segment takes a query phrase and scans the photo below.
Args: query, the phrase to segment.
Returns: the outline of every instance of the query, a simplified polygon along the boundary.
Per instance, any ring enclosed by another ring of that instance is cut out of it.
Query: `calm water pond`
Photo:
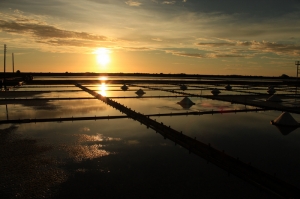
[[[52,146],[51,150],[46,153],[48,157],[55,158],[58,162],[55,166],[61,168],[66,176],[63,182],[54,184],[59,187],[56,197],[61,198],[96,198],[100,197],[113,198],[196,198],[200,196],[206,198],[274,198],[239,179],[233,176],[228,177],[227,172],[222,170],[185,150],[159,135],[152,130],[130,119],[119,119],[121,120],[78,122],[24,124],[18,125],[15,134],[20,137],[35,139],[39,145]]]
[[[0,193],[9,198],[15,198],[17,193],[22,198],[30,198],[29,195],[34,193],[37,198],[192,198],[275,198],[269,194],[232,175],[228,178],[228,173],[193,154],[189,154],[187,150],[162,137],[154,131],[129,118],[119,119],[65,122],[56,122],[17,124],[4,124],[0,126],[1,136],[0,171]],[[152,118],[204,143],[209,143],[214,147],[234,157],[238,157],[244,162],[250,162],[253,166],[271,174],[300,188],[300,174],[299,170],[300,162],[298,156],[300,149],[300,128],[284,135],[274,126],[269,123],[282,113],[277,111],[266,111],[256,112],[221,114],[212,114],[193,116],[168,116]],[[87,93],[79,90],[76,86],[62,86],[56,85],[51,88],[41,86],[20,88],[13,92],[27,91],[26,98],[58,98],[54,100],[18,101],[0,104],[0,120],[13,119],[79,117],[125,115],[117,110],[96,99],[83,99],[59,100],[59,98],[72,98],[93,97]],[[169,92],[145,89],[139,86],[129,87],[128,91],[119,90],[122,85],[103,85],[86,85],[91,89],[109,97],[136,96],[135,91],[141,88],[146,92],[145,96],[170,96],[170,98],[115,98],[114,100],[143,114],[169,113],[196,111],[204,111],[241,110],[254,107],[240,105],[197,97],[189,97],[195,104],[187,109],[176,103],[182,100],[183,96]],[[159,85],[166,89],[176,89],[177,87]],[[41,91],[41,93],[30,95],[30,91]],[[296,120],[300,121],[299,115],[291,114]],[[9,154],[15,154],[17,158],[12,158]],[[4,184],[7,180],[11,180],[5,187]],[[190,93],[200,91],[186,90]],[[20,92],[21,97],[26,95]],[[21,167],[15,165],[26,165]]]

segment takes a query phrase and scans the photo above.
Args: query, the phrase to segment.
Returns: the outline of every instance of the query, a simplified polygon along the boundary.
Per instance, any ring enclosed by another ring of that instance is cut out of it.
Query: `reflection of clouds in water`
[[[103,140],[108,141],[120,141],[122,139],[120,138],[116,138],[108,137]]]
[[[14,104],[16,105],[9,104],[8,109],[10,119],[29,118],[45,118],[45,117],[49,118],[54,117],[75,116],[79,114],[85,115],[93,113],[98,115],[107,110],[106,104],[100,102],[100,104],[98,100],[84,100],[76,101],[69,100],[67,101],[50,101],[46,103],[46,101],[27,101],[33,105],[30,107],[23,104]],[[37,105],[33,103],[38,102]]]
[[[15,106],[16,105],[21,105],[25,107],[30,107],[37,110],[55,110],[58,108],[54,105],[49,103],[51,101],[47,100],[15,100],[8,100],[6,101],[2,101],[1,100],[0,105],[4,105],[6,104]]]
[[[80,142],[90,142],[88,141],[92,142],[95,141],[93,142],[100,141],[119,141],[122,139],[120,138],[106,137],[101,134],[92,135],[82,134],[75,134],[77,135],[73,135],[77,137],[79,143]],[[87,128],[86,126],[85,128]]]
[[[196,104],[196,105],[198,108],[202,108],[217,109],[221,110],[226,109],[238,109],[236,110],[244,109],[245,106],[240,104],[232,104],[229,102],[225,102],[217,100],[203,100],[199,102],[197,99]],[[246,106],[249,108],[252,106]]]
[[[80,142],[88,142],[99,141],[103,141],[103,138],[102,134],[93,135],[81,134],[76,134],[73,136],[77,137],[77,141]],[[88,128],[89,129],[88,127],[84,127],[84,128]]]
[[[81,132],[89,132],[90,130],[90,128],[86,127],[84,127],[78,130]]]
[[[129,145],[136,145],[141,143],[137,140],[128,140],[126,143]]]
[[[159,109],[168,110],[175,111],[179,111],[183,109],[181,108],[177,108],[169,106],[161,106],[157,107]]]
[[[199,111],[199,109],[203,110],[203,108],[206,109],[218,109],[220,110],[225,109],[229,109],[233,108],[238,109],[243,109],[243,106],[242,106],[238,104],[231,104],[230,102],[226,102],[215,100],[199,99],[195,98],[191,98],[195,103],[195,105],[183,106],[183,107],[178,104],[178,100],[175,102],[174,100],[173,106],[169,105],[166,105],[155,107],[160,110],[175,111],[181,111],[185,109],[188,109],[192,111]]]
[[[61,146],[63,150],[64,150],[68,153],[69,157],[75,161],[79,162],[88,159],[92,159],[101,157],[109,155],[115,153],[103,149],[104,145],[100,144],[99,143],[99,142],[110,141],[119,141],[122,139],[118,138],[106,137],[101,134],[94,135],[80,134],[76,134],[75,137],[77,137],[77,142],[73,145],[65,145]],[[89,128],[85,127],[83,129],[89,130]]]
[[[71,158],[75,161],[79,161],[77,162],[87,159],[92,159],[97,158],[111,154],[111,153],[105,150],[101,149],[102,147],[102,145],[98,144],[93,144],[95,145],[84,146],[80,145],[66,146],[63,147],[68,153]]]
[[[29,91],[31,92],[25,91],[17,91],[13,92],[2,92],[1,95],[0,99],[1,98],[28,98],[26,97],[30,98],[39,97],[43,94],[48,94],[52,92],[50,91]]]
[[[82,114],[86,114],[92,112],[98,111],[102,111],[107,109],[106,105],[102,102],[98,100],[79,100],[81,101],[74,100],[76,101],[71,100],[69,101],[53,101],[55,105],[55,106],[59,108],[60,112],[64,112],[76,114],[78,113]]]
[[[27,92],[21,91],[17,91],[15,92],[3,92],[1,96],[1,98],[12,98],[16,99],[19,98],[23,98],[23,99],[28,97],[31,100],[5,100],[0,102],[0,105],[8,104],[15,105],[21,105],[27,107],[32,107],[33,109],[40,110],[54,110],[57,108],[56,107],[50,104],[48,100],[32,100],[32,98],[36,98],[40,97],[41,94],[48,94],[51,92],[47,91],[35,91]]]
[[[221,109],[226,108],[230,108],[232,107],[228,104],[224,105],[226,104],[220,105],[220,102],[218,101],[216,102],[204,102],[197,104],[198,106],[202,107],[213,108],[217,108]]]

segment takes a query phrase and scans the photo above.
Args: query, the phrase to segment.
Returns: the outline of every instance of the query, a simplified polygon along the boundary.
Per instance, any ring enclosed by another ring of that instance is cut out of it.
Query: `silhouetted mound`
[[[181,86],[180,84],[180,89],[183,90],[187,90],[187,86],[183,84]]]
[[[211,92],[212,94],[216,96],[217,95],[222,92],[219,91],[219,89],[215,88],[214,88]]]
[[[272,95],[271,97],[267,98],[266,102],[267,101],[274,102],[278,102],[278,103],[283,101],[276,95]]]
[[[270,88],[266,91],[270,94],[274,94],[276,91],[273,87],[268,87]]]
[[[279,126],[283,126],[298,127],[299,125],[299,123],[290,115],[291,114],[287,112],[283,112],[279,117],[274,120],[271,121],[271,124]]]
[[[229,84],[225,86],[226,91],[227,90],[231,90],[232,88]]]
[[[189,108],[195,104],[195,103],[191,101],[188,97],[184,97],[184,99],[183,99],[179,102],[176,103],[180,105],[184,108]]]
[[[146,93],[141,89],[139,89],[139,90],[135,92],[139,97],[141,97]]]
[[[125,83],[122,87],[121,85],[121,89],[124,91],[128,90],[128,87]]]

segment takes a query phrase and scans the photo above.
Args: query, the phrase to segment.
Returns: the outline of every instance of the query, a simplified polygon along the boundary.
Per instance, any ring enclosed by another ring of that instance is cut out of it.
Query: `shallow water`
[[[187,197],[191,198],[206,197],[218,198],[222,197],[239,198],[273,198],[262,191],[233,176],[228,177],[228,173],[211,164],[181,148],[168,140],[164,140],[162,136],[130,119],[122,119],[120,120],[77,122],[26,124],[19,125],[16,134],[36,139],[40,145],[50,145],[54,148],[46,154],[51,157],[55,157],[59,162],[59,166],[66,172],[73,175],[68,177],[64,183],[59,184],[60,188],[59,194],[54,197],[73,197],[77,198],[84,196],[94,198],[104,196],[109,198],[113,197],[154,198],[178,198]],[[84,185],[88,183],[89,186]]]
[[[63,172],[64,179],[55,180],[47,190],[41,190],[42,195],[49,198],[200,198],[273,198],[273,196],[234,176],[229,177],[227,172],[207,162],[203,159],[193,154],[189,154],[187,150],[162,137],[153,130],[129,118],[122,119],[98,120],[68,122],[54,122],[19,124],[5,124],[0,127],[2,135],[11,134],[13,139],[33,139],[38,146],[52,146],[45,153],[36,155],[49,158],[55,162],[49,161],[47,167],[55,168],[54,172]],[[270,174],[276,173],[277,177],[300,188],[299,178],[300,178],[298,153],[300,149],[300,128],[284,135],[274,126],[269,123],[282,113],[277,111],[269,111],[221,114],[223,110],[241,110],[253,107],[197,97],[189,97],[195,104],[189,108],[183,108],[177,103],[184,98],[179,94],[169,92],[145,89],[143,85],[135,86],[129,86],[129,91],[123,91],[119,88],[123,85],[99,85],[85,85],[89,88],[109,97],[118,97],[114,100],[142,114],[173,113],[196,111],[206,111],[217,110],[220,114],[210,114],[200,115],[151,117],[156,120],[206,144],[210,143],[214,147],[247,163],[250,162],[255,167]],[[0,120],[13,119],[83,117],[125,115],[117,110],[96,99],[85,99],[59,100],[59,98],[73,98],[93,97],[75,86],[55,86],[32,86],[20,87],[16,92],[24,90],[30,92],[25,97],[40,98],[58,98],[54,100],[22,101],[0,105]],[[142,88],[146,93],[144,97],[136,98],[135,90]],[[14,188],[9,191],[1,186],[0,191],[10,195],[15,193]],[[21,181],[25,174],[20,170],[13,174],[20,176],[21,184],[27,180]],[[178,89],[178,87],[163,85],[154,86],[166,89]],[[168,98],[146,98],[146,96],[171,96]],[[292,114],[296,120],[300,122],[300,115]],[[20,156],[25,158],[29,155],[20,151]],[[10,159],[4,164],[11,165],[15,164]],[[29,95],[32,90],[43,93]],[[197,90],[186,90],[187,93],[200,92]],[[33,186],[40,181],[31,179]],[[24,147],[32,146],[34,142],[29,142]],[[227,91],[231,94],[238,94],[233,91]],[[117,98],[124,96],[134,98]],[[0,157],[4,157],[2,150]],[[45,168],[42,172],[49,171]]]

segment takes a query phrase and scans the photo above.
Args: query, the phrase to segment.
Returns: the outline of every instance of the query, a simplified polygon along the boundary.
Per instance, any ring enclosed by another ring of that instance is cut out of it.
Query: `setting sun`
[[[97,48],[99,49],[95,50],[95,53],[97,57],[96,56],[97,62],[97,63],[103,66],[106,66],[110,61],[110,57],[109,55],[110,51],[108,49],[104,48]]]

